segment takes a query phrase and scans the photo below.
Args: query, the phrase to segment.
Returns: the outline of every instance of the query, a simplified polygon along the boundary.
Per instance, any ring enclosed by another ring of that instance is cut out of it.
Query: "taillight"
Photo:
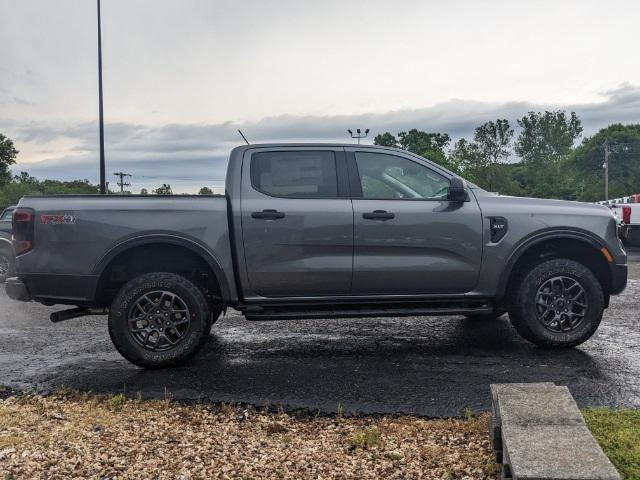
[[[12,238],[16,256],[30,251],[33,247],[34,233],[34,213],[32,209],[24,208],[16,208],[12,215]]]
[[[631,223],[631,207],[629,206],[622,206],[622,222],[628,225],[629,224]]]

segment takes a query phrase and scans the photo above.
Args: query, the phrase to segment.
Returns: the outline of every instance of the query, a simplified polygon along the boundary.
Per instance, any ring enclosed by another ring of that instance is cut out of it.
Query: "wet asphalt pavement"
[[[543,351],[519,338],[505,317],[489,322],[472,321],[459,317],[427,317],[260,322],[247,322],[234,312],[219,320],[206,345],[194,361],[183,367],[159,371],[146,371],[130,364],[118,355],[107,336],[106,317],[86,317],[51,325],[48,314],[61,308],[11,301],[0,287],[0,385],[45,393],[62,386],[85,391],[110,392],[164,398],[167,393],[175,400],[233,402],[333,413],[340,404],[346,413],[408,413],[432,417],[460,415],[465,408],[481,411],[489,409],[489,384],[497,382],[530,382],[549,381],[568,386],[581,406],[640,407],[640,251],[631,252],[628,290],[613,299],[597,334],[582,346],[568,351]]]

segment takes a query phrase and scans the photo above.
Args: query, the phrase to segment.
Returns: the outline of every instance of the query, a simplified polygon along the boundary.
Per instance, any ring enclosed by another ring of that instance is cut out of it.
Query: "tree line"
[[[375,137],[374,144],[399,148],[418,154],[439,164],[487,190],[509,195],[588,201],[602,200],[604,196],[604,167],[605,147],[609,152],[609,197],[614,198],[640,192],[640,124],[613,124],[578,142],[583,130],[582,123],[576,112],[556,111],[530,112],[517,120],[518,136],[507,118],[487,122],[477,127],[471,139],[461,138],[452,145],[450,136],[446,133],[427,132],[416,129],[400,132],[396,136],[387,131]]]
[[[602,200],[604,196],[604,178],[603,163],[606,149],[609,155],[609,197],[614,198],[640,192],[640,124],[613,124],[578,142],[583,132],[582,123],[576,112],[557,111],[531,112],[516,120],[517,132],[507,119],[497,119],[478,126],[470,139],[462,138],[453,143],[449,133],[424,131],[416,128],[396,133],[384,132],[375,136],[373,144],[399,148],[418,154],[439,164],[487,190],[509,195],[588,201]],[[24,195],[69,194],[98,194],[100,188],[86,180],[63,181],[53,180],[38,180],[25,172],[12,176],[10,167],[15,164],[18,152],[11,139],[0,133],[0,209],[15,203]],[[150,192],[145,188],[139,194],[173,195],[171,184],[164,184]],[[202,187],[198,194],[209,195],[214,192],[208,187]]]
[[[0,133],[0,211],[10,205],[16,204],[20,198],[26,195],[34,196],[60,194],[99,194],[99,186],[85,180],[64,181],[47,179],[40,180],[23,171],[16,175],[11,174],[10,167],[15,164],[19,152],[11,139]],[[155,194],[160,195],[173,195],[171,184],[163,184],[150,192],[145,187],[139,191],[141,195]],[[202,187],[199,192],[200,195],[210,195],[214,192],[208,187]],[[132,192],[124,192],[129,194]]]

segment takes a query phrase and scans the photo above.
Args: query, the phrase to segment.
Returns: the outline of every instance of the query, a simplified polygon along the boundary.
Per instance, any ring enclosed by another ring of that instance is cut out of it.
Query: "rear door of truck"
[[[351,290],[353,250],[353,210],[348,191],[348,181],[344,149],[340,147],[259,147],[245,151],[242,165],[241,198],[241,219],[246,271],[250,291],[245,293],[245,297],[311,297],[349,294]]]

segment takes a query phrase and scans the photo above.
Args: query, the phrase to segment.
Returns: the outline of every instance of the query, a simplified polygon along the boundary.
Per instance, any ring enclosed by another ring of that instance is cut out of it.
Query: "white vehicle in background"
[[[617,218],[619,226],[621,230],[621,237],[628,245],[640,246],[640,194],[636,194],[630,196],[606,201],[596,202],[609,206]]]

